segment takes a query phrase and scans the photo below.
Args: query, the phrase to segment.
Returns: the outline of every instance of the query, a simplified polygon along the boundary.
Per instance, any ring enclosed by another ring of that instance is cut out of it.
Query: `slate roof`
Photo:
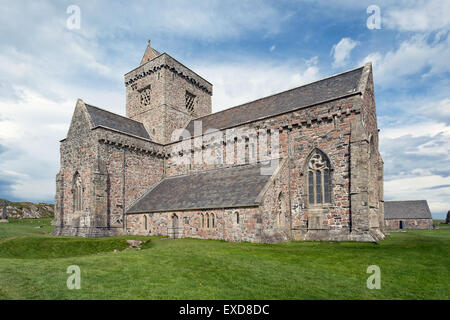
[[[428,204],[426,200],[411,200],[409,201],[385,201],[384,206],[384,211],[385,219],[432,219],[431,213]]]
[[[97,126],[102,126],[110,128],[125,133],[140,137],[150,140],[150,137],[143,124],[137,121],[131,119],[102,109],[91,105],[85,104],[87,110],[93,122],[95,128]]]
[[[257,197],[271,177],[270,175],[261,175],[260,168],[261,164],[255,164],[228,168],[216,169],[194,174],[165,178],[127,210],[127,213],[160,212],[163,211],[175,211],[189,209],[204,209],[257,206],[256,199]]]
[[[302,86],[241,105],[212,114],[192,120],[186,128],[193,136],[194,132],[194,121],[202,120],[202,126],[203,132],[209,129],[221,129],[230,127],[250,121],[279,114],[344,96],[350,94],[358,92],[358,88],[364,66],[356,69]]]

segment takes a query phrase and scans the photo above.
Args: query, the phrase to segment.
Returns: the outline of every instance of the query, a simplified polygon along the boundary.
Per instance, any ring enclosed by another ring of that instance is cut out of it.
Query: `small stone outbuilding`
[[[409,200],[407,201],[385,201],[384,207],[385,211],[385,225],[387,229],[431,229],[433,226],[432,216],[428,204],[426,200]]]

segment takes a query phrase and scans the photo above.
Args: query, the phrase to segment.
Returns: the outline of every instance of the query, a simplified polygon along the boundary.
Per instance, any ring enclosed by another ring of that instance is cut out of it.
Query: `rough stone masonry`
[[[56,235],[74,235],[88,237],[128,234],[137,235],[157,235],[271,243],[292,240],[377,241],[384,238],[383,189],[383,165],[378,146],[379,141],[371,64],[219,112],[211,113],[212,84],[167,54],[158,52],[149,43],[139,66],[125,75],[126,99],[126,118],[78,100],[67,136],[60,144],[61,168],[56,177],[55,215]]]

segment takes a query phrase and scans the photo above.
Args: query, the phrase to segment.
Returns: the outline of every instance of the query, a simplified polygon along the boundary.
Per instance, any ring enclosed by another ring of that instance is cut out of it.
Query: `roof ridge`
[[[361,66],[356,68],[348,70],[347,71],[332,75],[309,83],[292,88],[276,93],[263,97],[243,103],[229,108],[212,113],[211,114],[196,118],[191,120],[191,122],[194,121],[211,116],[240,107],[244,106],[248,104],[263,100],[267,98],[273,97],[279,95],[298,89],[327,80],[336,77],[364,68],[364,66]],[[359,91],[354,91],[357,92]]]

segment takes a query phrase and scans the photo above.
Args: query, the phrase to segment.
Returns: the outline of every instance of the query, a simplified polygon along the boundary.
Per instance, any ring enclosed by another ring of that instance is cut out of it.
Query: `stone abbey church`
[[[78,99],[67,136],[60,145],[60,170],[56,177],[55,215],[56,235],[92,237],[127,234],[136,235],[162,235],[177,238],[185,237],[269,243],[292,240],[377,241],[384,238],[383,164],[378,147],[379,141],[371,64],[289,90],[218,112],[212,113],[211,99],[213,92],[212,84],[167,54],[156,51],[149,43],[139,66],[125,75],[126,97],[126,117],[107,111]]]

